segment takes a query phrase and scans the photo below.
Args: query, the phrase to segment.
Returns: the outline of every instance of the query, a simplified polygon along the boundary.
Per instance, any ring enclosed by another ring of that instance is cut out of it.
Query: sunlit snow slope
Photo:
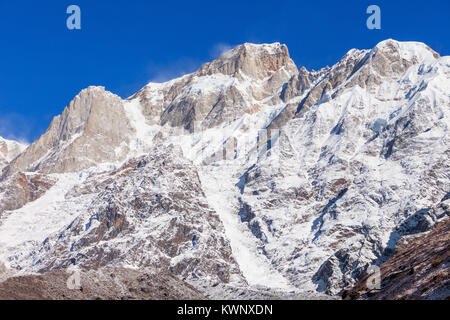
[[[150,83],[126,101],[100,87],[90,87],[82,91],[52,123],[46,133],[26,149],[4,160],[0,189],[0,260],[9,268],[25,274],[33,272],[45,273],[75,265],[86,268],[122,267],[171,273],[195,286],[204,293],[233,288],[267,288],[289,292],[318,292],[335,295],[361,278],[369,266],[384,264],[398,249],[449,216],[450,168],[449,130],[450,120],[450,57],[442,57],[423,43],[386,40],[370,50],[351,49],[336,65],[316,71],[298,68],[290,58],[287,47],[281,44],[243,44],[203,66],[196,72],[165,83]]]

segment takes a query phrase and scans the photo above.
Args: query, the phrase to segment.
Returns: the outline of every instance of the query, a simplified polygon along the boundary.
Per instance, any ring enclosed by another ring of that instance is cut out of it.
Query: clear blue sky
[[[53,117],[61,111],[79,91],[90,85],[101,85],[123,97],[127,97],[152,80],[160,81],[193,71],[202,64],[216,57],[221,48],[248,42],[263,43],[280,42],[288,45],[292,57],[298,66],[317,69],[335,63],[351,48],[371,48],[380,41],[388,38],[425,42],[442,55],[450,55],[450,1],[425,0],[417,1],[390,0],[328,1],[322,0],[304,1],[296,0],[256,1],[234,0],[220,1],[78,0],[18,0],[0,2],[0,135],[33,141],[45,131]],[[66,28],[66,8],[72,4],[78,5],[82,12],[82,30],[71,31]],[[366,8],[372,4],[380,5],[382,12],[382,30],[368,30]]]

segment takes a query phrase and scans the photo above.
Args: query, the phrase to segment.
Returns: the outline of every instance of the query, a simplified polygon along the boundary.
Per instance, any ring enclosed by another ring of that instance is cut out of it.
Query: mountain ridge
[[[431,53],[425,58],[430,60],[430,55],[437,60],[440,56],[426,45],[419,42],[402,42],[402,48],[399,41],[389,39],[379,43],[371,50],[363,50],[353,49],[349,50],[337,64],[329,70],[326,68],[319,70],[316,75],[310,75],[316,71],[308,72],[303,66],[299,71],[295,64],[290,58],[288,50],[286,46],[279,43],[257,45],[248,43],[239,46],[225,53],[220,57],[212,62],[204,64],[198,71],[163,83],[150,83],[130,97],[124,100],[100,86],[92,86],[82,90],[71,102],[61,115],[54,118],[49,128],[50,129],[55,122],[61,122],[58,136],[50,138],[50,142],[44,144],[47,150],[56,145],[56,142],[67,141],[67,135],[73,135],[79,132],[72,132],[71,130],[80,130],[79,126],[87,125],[85,122],[89,120],[89,116],[85,119],[78,119],[72,125],[69,120],[69,125],[75,126],[67,132],[63,132],[66,128],[68,119],[60,120],[60,117],[71,116],[74,112],[76,118],[85,115],[90,115],[89,105],[97,106],[105,103],[114,105],[118,101],[131,101],[138,98],[141,100],[142,110],[147,122],[151,123],[152,119],[148,119],[148,114],[153,115],[152,104],[148,106],[144,103],[142,106],[142,95],[145,95],[145,91],[150,88],[150,92],[154,94],[152,87],[163,88],[170,87],[169,94],[163,90],[163,96],[170,95],[170,92],[180,90],[173,84],[182,81],[184,85],[188,85],[192,90],[192,78],[206,76],[210,76],[215,73],[219,73],[225,75],[242,76],[241,71],[250,70],[248,74],[253,74],[254,78],[261,80],[262,75],[257,73],[261,69],[265,72],[264,67],[255,67],[253,62],[266,58],[269,53],[268,59],[275,57],[275,67],[269,67],[269,71],[274,72],[288,65],[288,69],[292,68],[293,77],[298,76],[300,72],[306,73],[304,78],[294,81],[297,83],[303,83],[306,79],[306,83],[301,86],[302,89],[297,89],[295,93],[290,93],[290,95],[299,96],[308,88],[306,84],[311,84],[324,73],[332,73],[334,69],[338,69],[334,72],[340,75],[335,79],[331,79],[331,88],[335,89],[335,83],[341,83],[343,75],[349,77],[359,71],[359,68],[350,72],[343,72],[339,69],[341,64],[348,68],[349,60],[356,60],[350,64],[354,66],[366,60],[365,54],[375,53],[379,51],[391,53],[400,50],[407,53],[403,55],[408,57],[412,51],[408,46],[419,46],[423,50],[419,53],[427,52]],[[327,89],[330,85],[330,81],[326,82],[324,78],[319,81],[318,86],[312,88],[312,90],[296,109],[295,116],[301,115],[301,110],[306,106],[310,106],[324,99],[328,93]],[[79,105],[86,111],[82,112],[76,110],[76,103],[86,95],[95,95],[97,91],[101,98],[105,99],[110,98],[115,101],[86,102],[85,105]],[[172,121],[168,122],[167,118],[177,118],[169,114],[173,106],[170,105],[162,109],[159,117],[161,126],[168,123],[172,126],[179,126],[183,124],[182,121]],[[13,164],[12,171],[17,170],[13,168],[17,166],[19,170],[29,169],[33,170],[33,163],[27,163],[28,161],[24,161],[26,164],[19,160]],[[288,98],[287,88],[294,86],[288,81],[281,94],[283,102],[288,102]],[[123,162],[125,159],[111,155],[106,157],[114,160],[121,159]],[[30,145],[33,147],[41,138],[46,136],[47,132],[40,138]],[[191,121],[186,129],[193,130],[193,124]],[[39,153],[45,155],[39,150],[31,150],[33,154]],[[358,80],[357,84],[364,87],[364,82]],[[183,111],[184,120],[190,116]],[[104,122],[108,122],[108,119],[95,119]],[[411,59],[417,58],[414,51]],[[353,81],[349,86],[356,85]],[[109,131],[105,136],[112,135]],[[213,82],[217,79],[207,79]],[[218,101],[212,104],[216,107]],[[112,143],[117,146],[117,140]],[[218,124],[214,121],[211,125]],[[334,92],[334,98],[338,93]],[[281,62],[278,61],[281,55]],[[284,108],[285,113],[288,108]],[[230,65],[229,61],[233,61]]]
[[[278,43],[267,45],[244,44],[230,51],[191,74],[163,83],[150,83],[126,100],[98,87],[90,87],[82,91],[52,123],[45,134],[5,167],[0,185],[0,258],[16,271],[45,273],[79,264],[88,268],[106,267],[159,268],[169,271],[207,294],[219,284],[239,288],[267,287],[273,290],[315,292],[336,295],[363,276],[369,265],[386,262],[397,245],[413,234],[427,231],[447,216],[450,169],[448,139],[450,100],[450,57],[441,57],[425,44],[388,39],[369,50],[352,49],[334,66],[316,71],[297,67],[290,57],[287,47]],[[7,191],[21,180],[17,199]]]

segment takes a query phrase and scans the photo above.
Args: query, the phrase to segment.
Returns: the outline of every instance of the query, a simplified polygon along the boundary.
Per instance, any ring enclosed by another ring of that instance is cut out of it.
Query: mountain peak
[[[450,194],[448,150],[450,65],[448,57],[440,59],[423,44],[386,40],[371,50],[351,50],[335,65],[318,71],[298,70],[290,58],[287,47],[281,44],[242,44],[193,73],[166,83],[149,85],[131,98],[124,100],[100,87],[90,87],[80,92],[60,116],[55,117],[46,133],[6,166],[0,181],[0,264],[26,272],[45,272],[68,267],[76,268],[126,267],[166,271],[198,287],[210,296],[226,287],[227,294],[237,296],[236,288],[268,287],[274,290],[311,290],[336,294],[359,278],[369,265],[382,263],[420,233],[429,230],[435,222],[449,215]]]
[[[95,166],[105,161],[112,162],[125,159],[128,150],[127,146],[130,127],[124,111],[123,100],[113,93],[106,91],[104,87],[90,86],[79,93],[64,110],[61,115],[56,116],[52,121],[47,131],[24,152],[10,163],[7,174],[19,171],[63,172],[74,171]]]
[[[381,83],[384,77],[397,78],[411,66],[422,61],[433,61],[440,56],[423,43],[413,42],[401,42],[390,39],[378,43],[372,50],[351,49],[334,67],[310,72],[304,68],[298,69],[290,57],[287,46],[278,42],[267,44],[244,43],[224,53],[217,59],[204,65],[195,73],[161,84],[149,84],[125,102],[120,97],[108,91],[102,86],[90,86],[79,93],[61,115],[55,118],[46,134],[18,160],[11,163],[12,170],[43,169],[43,162],[46,162],[46,170],[61,172],[94,166],[105,161],[111,162],[124,160],[128,151],[127,144],[136,130],[127,118],[130,113],[145,118],[140,127],[157,124],[192,129],[194,122],[202,122],[204,127],[209,127],[238,120],[243,114],[255,114],[266,107],[277,108],[281,100],[285,102],[309,92],[301,101],[294,100],[291,107],[282,109],[287,115],[278,118],[288,120],[294,115],[301,116],[300,110],[305,111],[316,103],[326,101],[330,96],[337,97],[346,89],[358,85],[362,88]],[[79,150],[86,161],[80,167],[80,160],[76,165],[74,159],[80,156]],[[44,159],[47,155],[52,159]]]

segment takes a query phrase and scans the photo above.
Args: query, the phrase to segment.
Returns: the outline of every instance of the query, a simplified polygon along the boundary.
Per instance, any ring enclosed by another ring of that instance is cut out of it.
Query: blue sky
[[[390,1],[371,0],[329,1],[322,0],[306,1],[293,0],[259,1],[213,1],[85,0],[39,0],[0,1],[0,135],[32,141],[44,133],[54,115],[59,114],[78,92],[89,85],[101,85],[124,98],[129,96],[150,81],[163,81],[195,70],[202,64],[215,58],[225,48],[247,42],[264,43],[279,42],[287,44],[293,59],[297,65],[315,69],[334,64],[351,48],[371,48],[380,41],[389,38],[405,41],[423,41],[442,55],[450,55],[450,2],[445,0],[407,1],[400,0]],[[68,30],[66,26],[66,8],[72,4],[79,5],[82,15],[82,30]],[[372,4],[380,5],[382,16],[382,30],[368,30],[366,8]]]

